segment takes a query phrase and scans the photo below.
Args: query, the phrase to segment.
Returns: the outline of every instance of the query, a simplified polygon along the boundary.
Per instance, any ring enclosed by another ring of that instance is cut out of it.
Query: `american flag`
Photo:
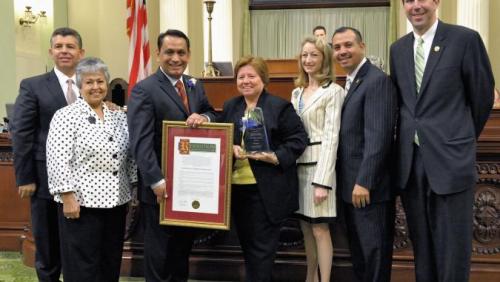
[[[128,94],[129,96],[131,91],[137,82],[147,77],[151,72],[151,65],[149,43],[147,29],[147,13],[146,0],[126,0],[127,4],[127,34],[129,38],[129,49],[128,66],[129,79]]]

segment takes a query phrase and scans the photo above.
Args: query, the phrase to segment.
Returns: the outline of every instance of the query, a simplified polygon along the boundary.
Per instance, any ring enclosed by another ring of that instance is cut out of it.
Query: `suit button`
[[[113,176],[116,176],[118,173],[118,171],[114,171],[113,174]]]
[[[109,137],[109,141],[112,142],[113,142],[113,137]]]
[[[113,159],[117,159],[117,154],[116,153],[112,155]]]

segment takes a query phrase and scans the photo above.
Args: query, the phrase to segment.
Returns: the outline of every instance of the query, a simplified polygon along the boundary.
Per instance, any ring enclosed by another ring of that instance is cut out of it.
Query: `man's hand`
[[[32,184],[23,185],[18,187],[18,192],[21,198],[26,198],[30,197],[35,193],[36,189],[36,184],[34,183],[30,183]]]
[[[166,182],[164,182],[156,186],[152,189],[157,199],[157,203],[160,204],[163,200],[163,199],[168,197],[168,195],[166,193]]]
[[[355,208],[359,208],[364,207],[370,204],[370,191],[364,187],[361,186],[357,184],[355,184],[352,194],[352,202]]]
[[[317,205],[321,204],[327,197],[329,193],[329,190],[319,186],[313,185],[314,191],[314,204]]]
[[[61,194],[61,198],[63,202],[63,212],[64,216],[68,219],[78,219],[80,216],[80,205],[77,200],[75,195],[74,192],[69,192]]]
[[[125,111],[126,113],[126,109],[123,108],[110,101],[105,101],[105,103],[107,106],[109,110],[114,111]]]
[[[195,128],[204,123],[209,121],[208,120],[207,117],[196,113],[193,113],[187,118],[186,123],[189,126]]]

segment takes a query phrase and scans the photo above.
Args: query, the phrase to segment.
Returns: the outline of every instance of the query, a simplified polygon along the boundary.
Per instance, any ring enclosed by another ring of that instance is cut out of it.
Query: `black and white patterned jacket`
[[[110,208],[124,204],[131,199],[131,183],[137,182],[137,171],[135,163],[129,153],[129,138],[126,114],[120,111],[111,111],[103,104],[104,119],[100,120],[92,108],[82,99],[78,99],[76,102],[57,111],[51,122],[47,142],[47,165],[49,188],[50,193],[54,196],[54,201],[61,202],[60,193],[73,191],[80,205],[89,208]]]

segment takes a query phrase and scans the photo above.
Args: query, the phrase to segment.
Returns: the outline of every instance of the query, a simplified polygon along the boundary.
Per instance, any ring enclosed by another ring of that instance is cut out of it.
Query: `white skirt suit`
[[[339,133],[342,107],[345,95],[344,88],[333,82],[327,82],[316,90],[314,94],[308,99],[307,103],[302,102],[302,97],[304,88],[295,88],[292,92],[291,101],[302,121],[309,138],[308,146],[297,162],[299,185],[299,209],[296,213],[297,217],[311,223],[321,223],[332,222],[336,214],[336,180],[335,167],[337,156],[337,149],[339,141]],[[319,205],[314,205],[314,188],[313,184],[330,190],[327,198]]]

